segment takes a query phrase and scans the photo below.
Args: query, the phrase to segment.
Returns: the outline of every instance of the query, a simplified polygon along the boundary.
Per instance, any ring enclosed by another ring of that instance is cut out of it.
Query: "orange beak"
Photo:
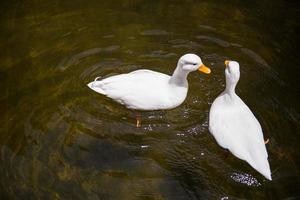
[[[211,72],[210,68],[207,67],[203,64],[201,65],[200,66],[198,69],[200,71],[207,74],[210,74]]]
[[[224,62],[226,67],[227,67],[230,61],[226,60]]]

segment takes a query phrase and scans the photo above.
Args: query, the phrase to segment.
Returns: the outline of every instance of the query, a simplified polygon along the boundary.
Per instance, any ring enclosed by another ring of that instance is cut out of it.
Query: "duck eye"
[[[197,63],[187,62],[185,63],[188,65],[195,65],[193,66],[197,65]]]

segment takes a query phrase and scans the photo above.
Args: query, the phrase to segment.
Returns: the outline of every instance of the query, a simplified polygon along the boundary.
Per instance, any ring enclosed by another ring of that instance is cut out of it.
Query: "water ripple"
[[[247,55],[258,63],[262,65],[268,69],[269,70],[271,70],[271,67],[269,65],[263,58],[253,51],[247,48],[241,48],[241,51],[245,54]]]
[[[155,36],[170,35],[171,33],[172,32],[168,32],[164,30],[157,29],[153,29],[151,30],[147,30],[140,33],[141,35],[148,36]]]
[[[176,53],[167,52],[162,50],[158,50],[154,51],[148,54],[141,55],[141,57],[148,58],[146,57],[153,58],[166,58],[173,57],[177,55]]]
[[[57,68],[63,71],[72,66],[79,64],[80,61],[84,58],[97,54],[105,52],[111,52],[115,51],[121,47],[117,45],[113,45],[103,48],[97,48],[89,49],[74,55],[69,58],[66,58],[61,61],[58,65]]]
[[[231,45],[230,43],[226,41],[215,37],[203,35],[199,35],[201,36],[196,36],[197,39],[209,41],[215,43],[220,46],[223,47],[230,47]]]

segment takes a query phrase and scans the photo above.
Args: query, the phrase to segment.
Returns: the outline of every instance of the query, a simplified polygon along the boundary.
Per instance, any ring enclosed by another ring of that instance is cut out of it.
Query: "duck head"
[[[203,64],[201,58],[198,56],[194,54],[184,54],[179,60],[177,64],[177,66],[169,82],[170,84],[174,84],[178,86],[185,87],[187,88],[188,84],[187,80],[187,76],[190,72],[198,70],[205,73],[209,74],[211,71],[210,69]]]
[[[201,58],[198,56],[194,54],[184,54],[179,60],[177,66],[181,68],[183,71],[190,72],[198,70],[207,74],[208,74],[212,71],[210,69],[203,64]]]
[[[227,60],[225,62],[226,69],[225,67],[226,84],[226,89],[230,91],[230,92],[234,92],[235,87],[237,83],[239,80],[240,76],[239,63],[235,61],[231,61]]]

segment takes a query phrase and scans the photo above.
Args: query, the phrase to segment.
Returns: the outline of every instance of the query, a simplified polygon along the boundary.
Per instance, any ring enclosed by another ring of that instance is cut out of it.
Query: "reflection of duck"
[[[209,115],[209,129],[219,145],[229,150],[237,157],[247,162],[255,169],[271,181],[271,176],[270,167],[268,161],[268,156],[264,142],[262,130],[260,124],[246,104],[235,94],[235,88],[240,76],[239,65],[236,61],[225,61],[226,69],[225,68],[226,84],[226,90],[218,96],[212,104]]]
[[[179,59],[177,66],[172,76],[157,72],[143,69],[134,71],[129,73],[112,76],[98,81],[98,78],[88,84],[91,89],[108,97],[126,106],[127,108],[139,110],[148,110],[171,109],[180,105],[185,99],[187,94],[188,88],[187,75],[192,71],[199,70],[205,73],[210,73],[210,69],[204,66],[200,58],[194,54],[186,54]]]

